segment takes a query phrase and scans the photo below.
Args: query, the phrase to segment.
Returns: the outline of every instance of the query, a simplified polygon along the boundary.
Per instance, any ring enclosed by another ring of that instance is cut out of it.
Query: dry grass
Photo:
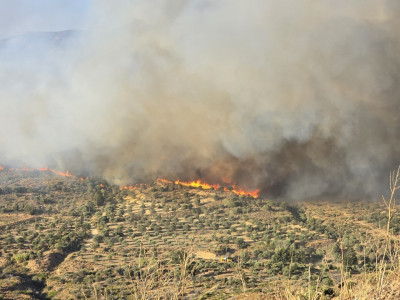
[[[399,238],[392,233],[390,221],[396,217],[396,192],[399,187],[399,169],[390,175],[390,194],[377,209],[380,213],[384,204],[387,220],[378,225],[360,217],[371,208],[358,203],[357,208],[347,205],[322,202],[310,205],[306,211],[324,224],[335,223],[331,226],[340,233],[338,240],[310,227],[303,222],[279,220],[288,215],[288,211],[281,210],[277,204],[268,212],[263,211],[263,205],[268,201],[260,199],[260,205],[249,202],[254,210],[233,219],[228,227],[221,226],[232,214],[232,209],[222,207],[223,201],[208,197],[211,193],[199,190],[175,189],[161,192],[150,189],[132,192],[116,204],[116,212],[121,211],[122,220],[108,221],[107,226],[111,233],[115,232],[119,225],[123,225],[123,240],[112,234],[107,234],[102,242],[96,243],[94,237],[101,234],[106,226],[99,223],[100,218],[106,215],[106,209],[100,210],[89,219],[92,235],[86,239],[80,251],[70,254],[54,271],[49,273],[46,283],[49,288],[46,292],[58,290],[57,298],[62,299],[84,298],[89,299],[235,299],[363,299],[400,299],[400,249]],[[296,243],[315,253],[319,251],[317,258],[304,261],[301,271],[293,271],[291,261],[285,273],[272,271],[274,265],[267,264],[274,252],[265,255],[253,254],[256,250],[275,249],[283,246],[290,234],[296,239]],[[34,231],[36,224],[46,232],[50,230],[53,219],[50,215],[32,223],[14,225],[0,243],[5,246],[4,240],[9,236],[20,237],[26,232]],[[357,248],[358,262],[351,272],[345,265],[346,232],[354,233],[358,243],[350,245]],[[128,219],[130,212],[140,217],[142,204],[148,221],[163,225],[158,234],[147,225],[144,233]],[[175,210],[163,210],[163,196],[169,198],[164,203],[171,208],[184,200],[202,208],[202,213],[194,217],[192,211],[179,207]],[[232,256],[238,258],[229,264],[220,262],[219,255],[214,254],[219,245],[229,245]],[[176,218],[178,224],[190,224],[190,230],[184,230],[180,227],[172,231],[160,220],[170,220]],[[261,231],[268,238],[257,237],[255,232],[247,232],[247,226],[257,226],[258,221],[269,226]],[[242,238],[247,242],[246,250],[240,249],[231,241],[220,241],[219,237]],[[241,262],[241,255],[244,251],[250,253],[252,265]],[[171,253],[183,250],[179,263],[172,261]],[[367,260],[368,269],[365,258],[372,249],[376,259],[375,265]],[[65,216],[59,219],[73,229],[72,216]],[[12,253],[17,250],[17,243],[13,241],[3,254]],[[341,257],[335,256],[331,249],[335,243],[341,247]],[[116,272],[117,268],[135,270],[131,275]],[[193,275],[193,264],[197,264],[203,272]],[[68,278],[76,279],[81,270],[85,271],[79,281],[71,282]],[[216,229],[205,221],[217,221],[220,227]],[[28,238],[22,245],[27,252],[30,246]],[[197,195],[201,195],[201,205],[194,202]],[[200,228],[195,225],[201,220],[207,226]],[[333,266],[328,275],[326,269],[329,265]],[[331,277],[332,283],[326,283],[327,276]],[[364,250],[364,266],[360,257]],[[334,296],[327,294],[330,288],[334,292]],[[67,210],[60,205],[60,213]],[[25,266],[31,269],[31,261]],[[113,270],[112,276],[108,273],[108,269]],[[192,216],[192,220],[187,222],[188,216]],[[153,201],[156,205],[151,212]],[[13,267],[23,267],[22,263]],[[184,197],[184,191],[190,195]],[[105,242],[107,236],[110,243]],[[207,209],[215,206],[214,210]]]

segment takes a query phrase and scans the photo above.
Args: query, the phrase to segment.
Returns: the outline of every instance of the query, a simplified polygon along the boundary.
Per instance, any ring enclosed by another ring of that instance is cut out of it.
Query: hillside
[[[100,180],[61,176],[48,170],[4,170],[0,171],[0,223],[1,229],[0,294],[3,299],[25,298],[30,299],[82,299],[159,298],[203,299],[208,298],[221,299],[247,297],[263,299],[303,297],[313,299],[324,299],[364,292],[368,277],[368,286],[377,292],[374,276],[382,256],[382,249],[386,236],[385,225],[387,219],[384,207],[379,203],[316,201],[293,204],[248,196],[238,196],[228,190],[205,190],[162,181],[122,188],[110,185]],[[393,247],[398,244],[399,220],[396,216],[392,219]],[[398,286],[391,285],[389,290],[381,289],[380,293],[398,292]],[[390,271],[392,258],[387,256],[386,267]]]

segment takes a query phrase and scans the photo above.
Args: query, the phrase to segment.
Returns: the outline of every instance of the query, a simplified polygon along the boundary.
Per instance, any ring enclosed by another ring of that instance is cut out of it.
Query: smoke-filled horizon
[[[387,189],[388,172],[399,163],[399,99],[400,33],[398,29],[400,6],[395,0],[323,1],[222,0],[218,1],[191,0],[155,1],[95,1],[86,22],[84,31],[68,31],[55,34],[34,33],[9,38],[0,42],[0,163],[38,167],[45,165],[104,178],[116,184],[141,182],[161,177],[186,180],[201,179],[214,183],[236,183],[248,189],[260,188],[263,194],[298,199],[327,195],[342,195],[354,197],[377,196]]]

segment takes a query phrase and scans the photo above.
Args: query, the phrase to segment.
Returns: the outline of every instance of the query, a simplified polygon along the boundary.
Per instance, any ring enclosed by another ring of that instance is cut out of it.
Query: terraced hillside
[[[390,270],[397,265],[387,254],[395,255],[400,223],[396,216],[391,219],[391,246],[385,250],[387,214],[382,204],[317,201],[296,204],[262,198],[239,196],[227,190],[204,190],[158,180],[150,184],[144,184],[124,189],[99,180],[62,176],[51,171],[27,170],[4,170],[0,171],[0,296],[4,299],[26,298],[83,299],[147,299],[151,298],[220,299],[240,297],[265,299],[298,297],[326,299],[356,293],[363,283],[376,290],[379,285],[371,274],[378,271],[379,263],[385,256],[385,270]],[[390,293],[396,290],[394,285],[392,290],[379,292]]]

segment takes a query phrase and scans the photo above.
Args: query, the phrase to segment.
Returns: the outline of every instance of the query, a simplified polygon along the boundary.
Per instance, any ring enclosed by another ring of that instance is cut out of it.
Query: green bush
[[[12,260],[18,263],[23,262],[29,259],[29,253],[17,253],[12,256]]]

